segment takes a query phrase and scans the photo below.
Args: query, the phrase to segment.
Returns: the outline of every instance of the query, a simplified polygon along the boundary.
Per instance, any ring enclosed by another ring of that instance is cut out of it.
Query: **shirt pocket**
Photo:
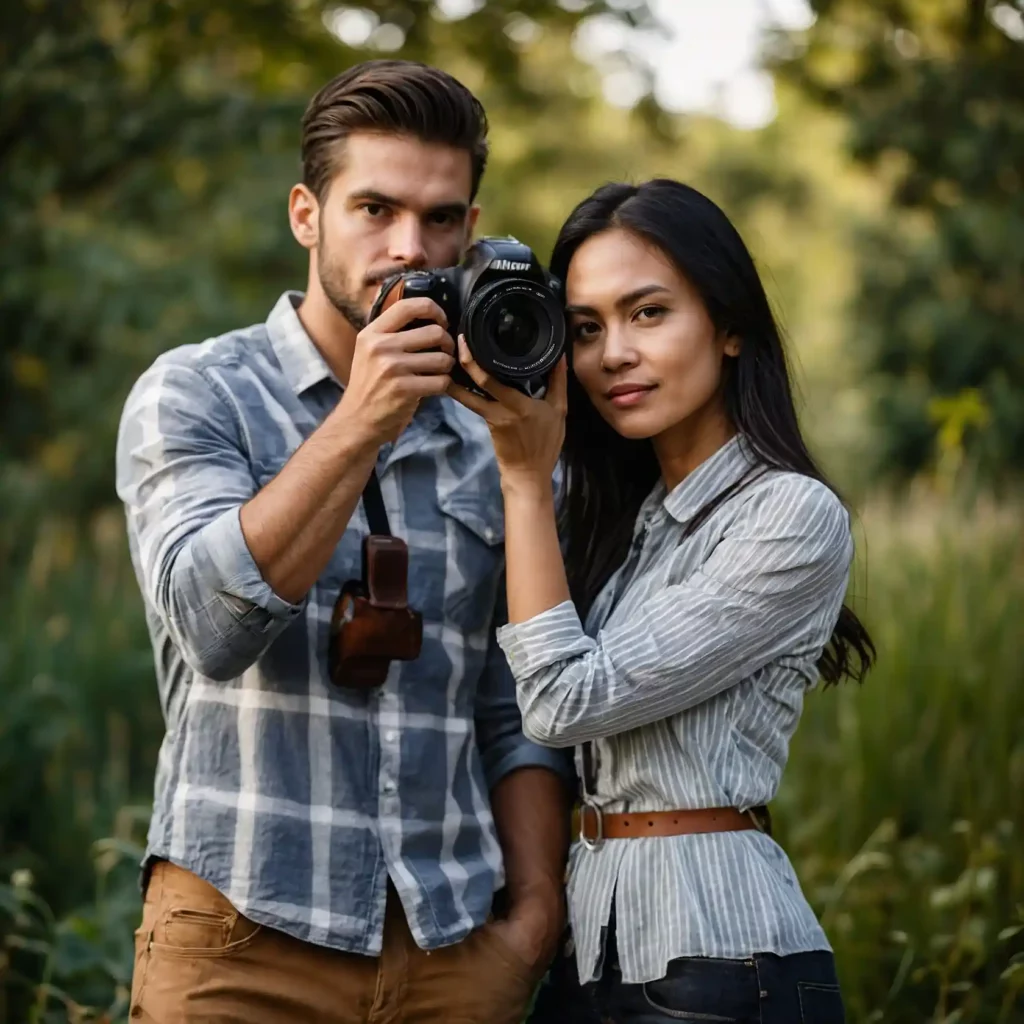
[[[435,607],[442,607],[445,624],[470,634],[490,629],[497,601],[504,598],[502,572],[504,561],[504,519],[500,493],[487,476],[463,481],[457,487],[438,496],[438,504],[444,541],[443,565],[434,565],[433,570],[441,570],[430,586],[439,602]]]

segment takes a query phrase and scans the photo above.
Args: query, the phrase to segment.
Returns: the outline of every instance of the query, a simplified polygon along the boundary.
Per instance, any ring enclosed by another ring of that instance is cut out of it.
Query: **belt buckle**
[[[603,823],[603,814],[600,806],[588,799],[584,799],[580,804],[579,827],[579,839],[586,849],[592,852],[600,848],[604,844]],[[586,813],[588,808],[593,811],[597,824],[597,834],[596,839],[592,840],[585,835]]]

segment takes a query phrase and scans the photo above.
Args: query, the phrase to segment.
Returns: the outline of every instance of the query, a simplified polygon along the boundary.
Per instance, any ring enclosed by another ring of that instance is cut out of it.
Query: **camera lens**
[[[495,346],[506,356],[514,359],[525,357],[536,346],[541,330],[535,311],[537,305],[526,296],[513,294],[494,304],[488,312],[485,321],[485,330],[488,336],[492,338]]]
[[[485,284],[468,299],[464,319],[466,340],[474,358],[482,368],[504,383],[509,383],[527,392],[545,377],[562,353],[565,337],[565,322],[560,299],[551,288],[539,282],[515,278],[505,278]]]

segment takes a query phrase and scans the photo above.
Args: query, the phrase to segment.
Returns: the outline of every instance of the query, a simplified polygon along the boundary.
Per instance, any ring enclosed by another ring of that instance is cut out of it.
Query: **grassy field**
[[[776,811],[778,832],[835,944],[852,1024],[864,1022],[975,1024],[1024,1021],[1024,673],[1021,635],[1024,618],[1024,548],[1020,507],[979,504],[968,510],[922,496],[866,508],[857,524],[861,550],[852,595],[880,647],[880,664],[865,685],[811,694]],[[0,887],[0,1000],[0,1021],[125,1020],[132,936],[138,912],[135,866],[144,832],[160,722],[138,599],[125,559],[119,516],[101,520],[83,545],[53,528],[40,543],[28,574],[0,588],[0,682],[4,711],[0,725]]]

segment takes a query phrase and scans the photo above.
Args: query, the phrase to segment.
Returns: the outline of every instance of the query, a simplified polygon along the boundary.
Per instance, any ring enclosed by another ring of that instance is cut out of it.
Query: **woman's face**
[[[722,411],[719,390],[724,354],[737,355],[739,341],[718,336],[697,291],[661,251],[627,230],[615,228],[594,235],[579,247],[569,266],[566,284],[574,374],[600,414],[619,434],[632,439],[654,438],[689,422],[696,426],[708,415],[720,421]]]

